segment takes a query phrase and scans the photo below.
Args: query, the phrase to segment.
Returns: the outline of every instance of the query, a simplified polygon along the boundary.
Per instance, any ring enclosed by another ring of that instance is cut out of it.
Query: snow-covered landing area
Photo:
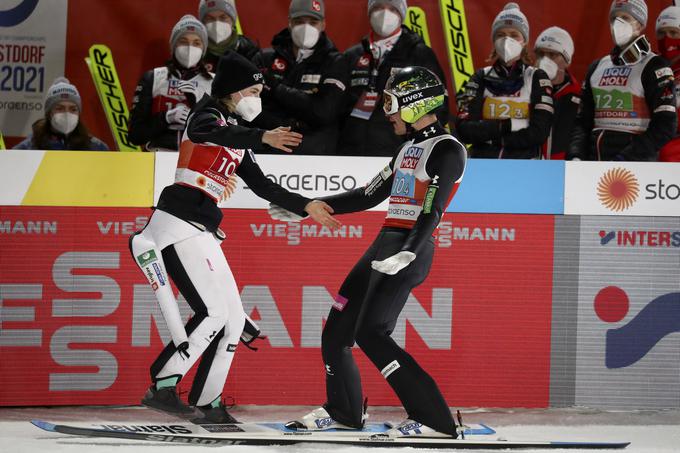
[[[494,439],[499,437],[509,440],[536,440],[630,441],[631,445],[623,452],[632,453],[680,453],[680,410],[623,412],[608,412],[577,408],[543,410],[524,409],[502,410],[463,410],[464,421],[470,423],[484,423],[496,429],[497,434],[489,437]],[[136,407],[113,408],[109,407],[61,407],[57,408],[0,408],[0,451],[7,453],[170,453],[223,450],[232,453],[313,453],[320,450],[318,445],[275,446],[269,447],[246,446],[206,447],[131,441],[127,440],[80,438],[42,431],[28,423],[32,419],[41,419],[52,422],[69,423],[124,422],[178,424],[185,422],[158,412]],[[288,421],[308,412],[313,407],[287,406],[239,406],[230,411],[236,418],[243,422]],[[405,416],[401,409],[369,407],[370,421],[375,422],[386,420],[399,421]],[[358,453],[366,450],[358,447],[333,447],[329,445],[323,450],[331,450],[335,453]],[[369,452],[378,453],[405,451],[413,452],[413,449],[373,448]],[[543,451],[559,452],[563,450],[520,450],[529,453]]]

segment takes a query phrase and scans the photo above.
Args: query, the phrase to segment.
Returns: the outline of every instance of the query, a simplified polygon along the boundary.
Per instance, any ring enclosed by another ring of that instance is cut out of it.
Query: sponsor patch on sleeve
[[[552,82],[549,80],[544,79],[540,79],[539,82],[540,86],[543,87],[552,87]]]
[[[325,79],[323,83],[326,84],[330,84],[334,85],[340,89],[341,91],[345,91],[346,87],[344,83],[343,83],[339,80],[332,78],[327,78],[329,79]]]
[[[655,71],[656,77],[659,79],[665,77],[673,77],[673,72],[670,67],[665,67]]]
[[[552,105],[553,103],[553,98],[550,96],[542,96],[541,98],[541,102]]]

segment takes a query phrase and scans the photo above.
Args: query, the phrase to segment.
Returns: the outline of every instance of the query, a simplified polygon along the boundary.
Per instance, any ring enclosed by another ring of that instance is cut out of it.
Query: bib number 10
[[[227,177],[234,173],[239,163],[225,150],[221,149],[217,157],[211,166],[210,170],[225,177]]]

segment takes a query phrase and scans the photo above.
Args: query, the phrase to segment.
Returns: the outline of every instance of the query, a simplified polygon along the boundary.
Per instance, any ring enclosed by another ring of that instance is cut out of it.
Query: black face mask
[[[645,36],[642,35],[622,49],[617,47],[612,51],[611,58],[615,65],[632,65],[637,63],[651,51],[651,47],[649,42]]]
[[[494,64],[495,75],[491,75],[492,70],[484,76],[485,87],[494,95],[502,95],[513,94],[520,90],[524,83],[524,66],[521,62],[517,62],[510,69],[501,63]]]

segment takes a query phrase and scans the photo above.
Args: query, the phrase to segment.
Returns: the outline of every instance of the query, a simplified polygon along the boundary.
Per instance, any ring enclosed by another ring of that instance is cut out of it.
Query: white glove
[[[193,104],[198,100],[198,90],[196,86],[190,81],[181,81],[177,87],[180,92],[186,96],[189,101]]]
[[[165,116],[166,120],[169,125],[176,125],[185,126],[190,110],[186,105],[182,104],[178,104],[176,107],[166,112]]]
[[[298,215],[279,206],[272,203],[270,203],[268,211],[269,214],[272,219],[277,220],[288,222],[297,222],[301,221],[304,217]]]
[[[408,251],[402,251],[381,261],[372,261],[371,265],[374,270],[390,275],[394,275],[407,266],[416,258],[416,254]]]

